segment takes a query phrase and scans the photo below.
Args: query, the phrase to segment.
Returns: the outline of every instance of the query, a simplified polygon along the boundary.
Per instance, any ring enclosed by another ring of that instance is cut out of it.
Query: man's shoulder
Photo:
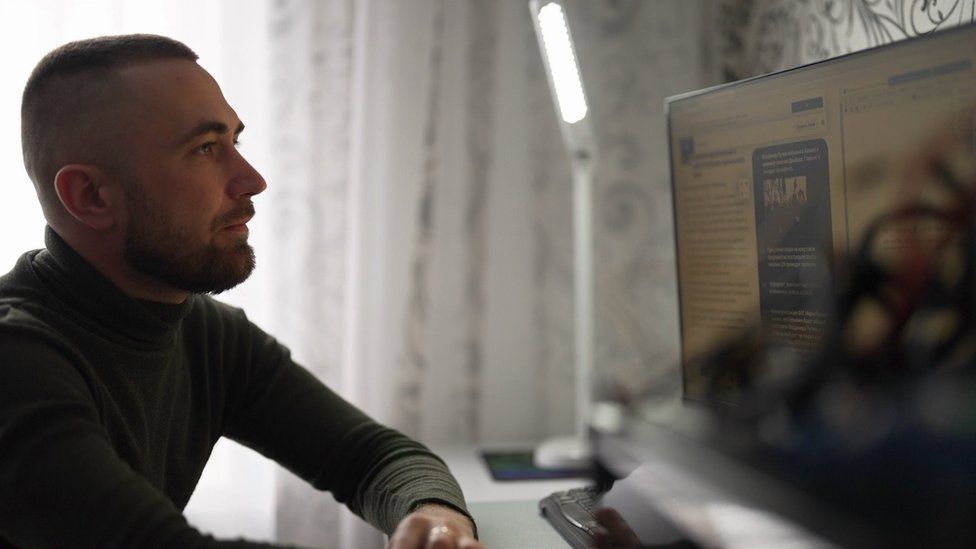
[[[39,302],[0,295],[0,341],[21,346],[28,345],[36,345],[53,350],[57,348],[61,352],[66,352],[72,347],[57,329],[49,322],[48,311]]]
[[[11,270],[0,277],[0,322],[15,322],[37,320],[42,311],[47,308],[47,300],[48,296],[44,286],[35,272],[33,264],[35,259],[43,250],[38,249],[26,252],[20,256]]]
[[[32,250],[22,255],[11,270],[0,278],[0,336],[9,339],[28,339],[51,342],[63,347],[66,341],[61,332],[56,326],[62,317],[56,297],[52,296],[35,272],[33,265],[35,258],[43,250]]]
[[[192,308],[182,324],[182,331],[190,338],[196,337],[226,339],[237,341],[241,338],[249,338],[254,336],[255,327],[242,308],[231,305],[207,295],[198,294],[191,297],[193,304]]]
[[[247,317],[243,309],[231,305],[207,295],[201,294],[196,294],[191,297],[193,304],[192,308],[188,316],[196,320],[201,320],[205,322],[215,322],[233,323],[248,322]]]
[[[36,250],[22,255],[12,270],[0,277],[0,332],[12,332],[41,330],[50,331],[49,323],[45,319],[50,311],[45,293],[41,285],[37,281],[30,264],[33,257],[41,250]]]
[[[32,250],[21,255],[10,271],[0,276],[0,305],[6,305],[34,301],[38,301],[42,295],[42,287],[34,271],[32,264],[35,257],[43,250]]]
[[[26,329],[44,329],[48,328],[48,324],[43,320],[43,309],[38,303],[26,300],[13,298],[6,298],[0,294],[0,331],[8,331]]]
[[[249,319],[243,309],[205,295],[194,295],[193,300],[193,307],[181,326],[183,344],[199,350],[219,351],[224,360],[228,359],[232,362],[251,363],[257,356],[267,363],[278,363],[287,351],[278,341]]]

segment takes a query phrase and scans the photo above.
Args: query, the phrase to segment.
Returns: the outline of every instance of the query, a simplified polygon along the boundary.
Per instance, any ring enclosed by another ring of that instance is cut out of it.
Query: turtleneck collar
[[[72,311],[77,313],[77,320],[108,339],[124,344],[147,348],[161,347],[172,343],[183,319],[193,307],[194,296],[190,297],[180,304],[170,304],[140,300],[128,296],[70,247],[49,225],[45,230],[45,240],[46,250],[41,250],[32,260],[32,270],[49,288],[52,295],[69,306]]]

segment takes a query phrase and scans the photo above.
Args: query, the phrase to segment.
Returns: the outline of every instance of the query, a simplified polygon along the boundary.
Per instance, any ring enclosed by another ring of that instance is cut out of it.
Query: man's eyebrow
[[[228,130],[227,124],[219,121],[211,120],[207,120],[199,123],[190,131],[185,134],[183,138],[179,141],[180,145],[187,143],[199,137],[210,133],[225,134]],[[239,121],[233,135],[237,137],[244,129],[244,123]]]

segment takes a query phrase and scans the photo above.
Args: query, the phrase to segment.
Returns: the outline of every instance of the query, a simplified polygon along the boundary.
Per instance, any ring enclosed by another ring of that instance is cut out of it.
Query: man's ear
[[[65,210],[75,219],[97,231],[109,230],[117,223],[121,205],[120,189],[110,184],[104,172],[95,166],[83,164],[71,164],[62,167],[56,174],[54,184],[57,195]]]

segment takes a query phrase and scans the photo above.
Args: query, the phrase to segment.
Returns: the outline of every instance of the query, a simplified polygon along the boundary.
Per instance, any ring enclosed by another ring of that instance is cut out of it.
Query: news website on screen
[[[969,31],[883,48],[670,100],[668,106],[677,251],[685,395],[704,399],[709,379],[697,359],[731,338],[758,327],[763,341],[780,345],[799,353],[812,352],[820,347],[834,305],[837,282],[832,258],[854,252],[868,227],[911,186],[909,163],[931,144],[954,132],[972,136],[976,101],[976,51]],[[880,245],[897,249],[900,241],[897,231],[882,237]],[[935,224],[923,228],[935,238],[941,229]]]

